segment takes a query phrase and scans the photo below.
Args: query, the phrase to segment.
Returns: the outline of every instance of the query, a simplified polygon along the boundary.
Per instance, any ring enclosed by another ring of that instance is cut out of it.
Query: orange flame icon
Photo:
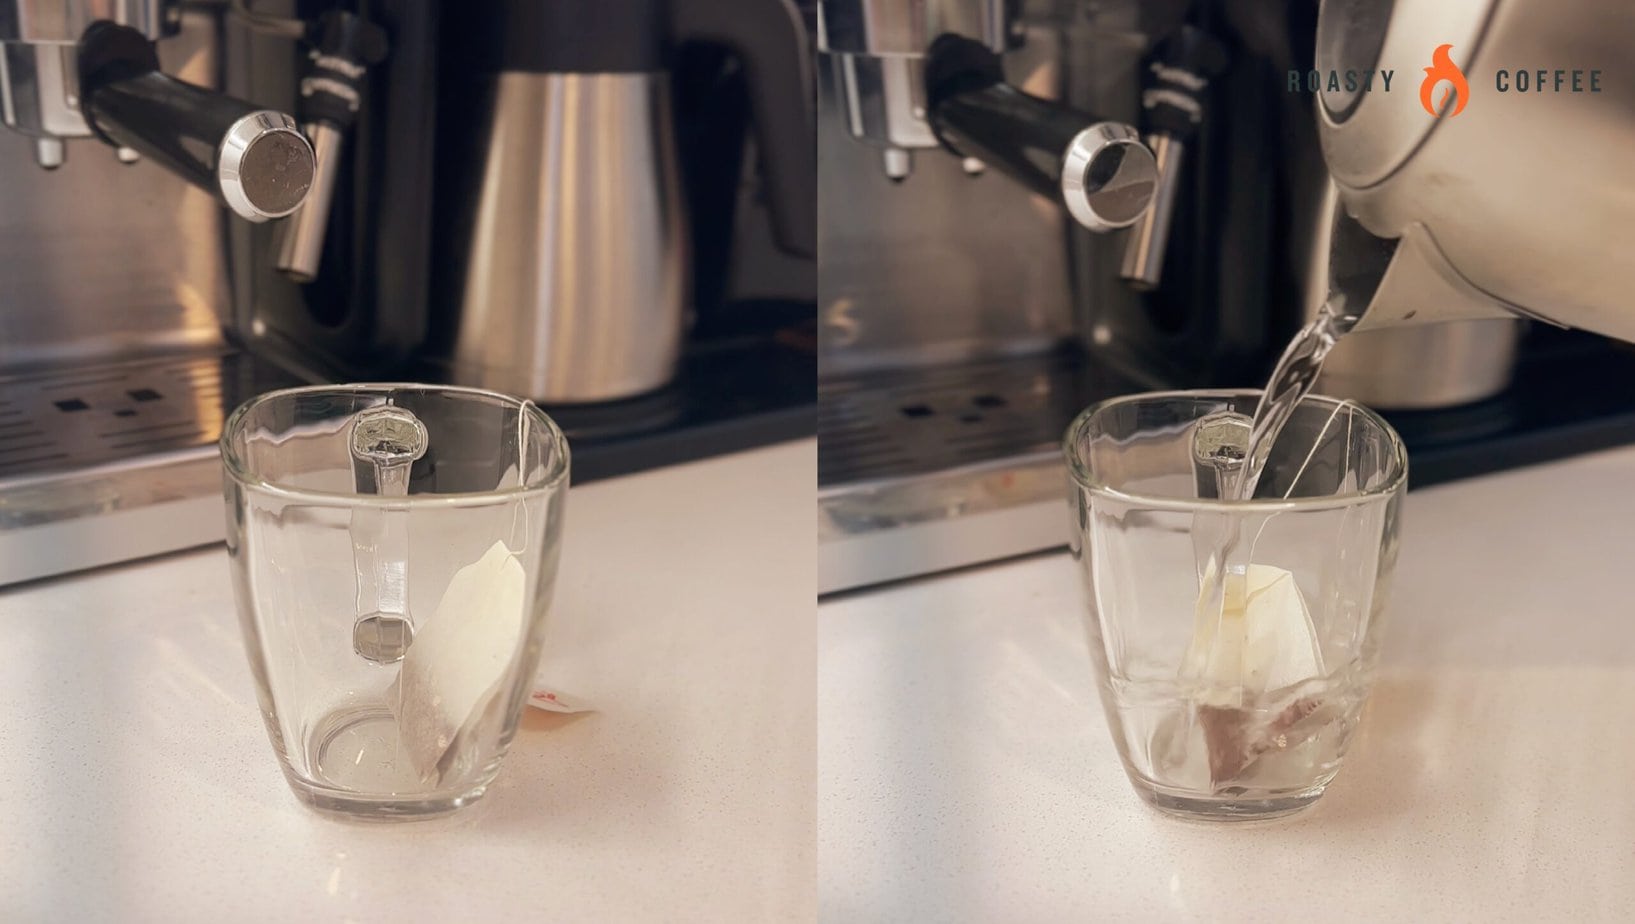
[[[1436,48],[1432,56],[1433,66],[1424,68],[1426,76],[1421,85],[1419,95],[1423,108],[1433,116],[1457,116],[1468,102],[1469,90],[1465,75],[1452,60],[1449,54],[1452,44],[1443,44]],[[1433,92],[1438,83],[1445,81],[1451,85],[1434,107],[1432,102]],[[1441,112],[1447,105],[1450,95],[1456,96],[1452,111]]]

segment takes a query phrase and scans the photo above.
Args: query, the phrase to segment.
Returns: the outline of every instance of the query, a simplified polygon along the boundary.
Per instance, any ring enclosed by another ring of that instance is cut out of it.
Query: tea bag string
[[[1346,427],[1348,435],[1350,434],[1352,413],[1360,407],[1350,399],[1343,399],[1334,406],[1320,431],[1311,443],[1311,447],[1293,476],[1289,481],[1281,499],[1290,499],[1295,488],[1305,473],[1341,411],[1346,411]]]
[[[1280,500],[1290,500],[1296,487],[1315,457],[1330,429],[1342,411],[1348,412],[1345,417],[1347,434],[1350,432],[1353,414],[1360,406],[1350,399],[1343,399],[1334,406],[1294,475],[1288,481]],[[1250,559],[1265,529],[1273,517],[1259,517],[1254,524],[1252,534],[1249,538]]]
[[[536,407],[532,401],[525,400],[518,412],[516,433],[517,437],[516,455],[517,485],[519,489],[526,487],[528,458],[532,435],[530,412]],[[525,501],[513,506],[511,533],[508,547],[512,554],[520,556],[529,549],[530,505]]]

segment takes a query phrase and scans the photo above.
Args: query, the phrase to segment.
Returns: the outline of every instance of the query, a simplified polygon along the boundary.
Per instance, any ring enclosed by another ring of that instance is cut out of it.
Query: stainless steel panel
[[[1005,0],[824,0],[819,3],[819,43],[823,51],[880,55],[918,55],[938,36],[949,32],[982,40],[997,51],[1004,46]]]
[[[79,111],[79,94],[75,46],[89,25],[100,20],[113,21],[137,30],[155,40],[180,19],[167,16],[163,1],[155,0],[0,0],[0,120],[8,127],[34,138],[35,160],[42,167],[52,170],[62,165],[67,154],[64,139],[88,137],[92,132]]]
[[[88,150],[51,172],[34,167],[30,139],[9,132],[0,135],[0,200],[7,204],[0,212],[0,371],[113,356],[210,346],[221,342],[221,317],[227,298],[220,207],[207,195],[154,164],[121,165],[110,150]]]
[[[295,383],[291,378],[240,352],[96,363],[0,377],[0,585],[217,541],[222,537],[220,465],[216,445],[226,415],[251,393]]]
[[[1069,539],[1070,512],[1066,503],[1066,470],[1058,450],[943,471],[910,479],[848,485],[819,494],[818,594],[837,592],[1063,546]]]
[[[1520,338],[1525,322],[1509,320],[1452,322],[1406,328],[1354,332],[1342,339],[1326,360],[1317,387],[1324,393],[1351,399],[1379,409],[1420,409],[1450,407],[1475,402],[1501,393],[1512,381]]]
[[[42,366],[219,346],[228,297],[222,209],[211,198],[153,163],[121,164],[107,145],[89,140],[69,143],[73,153],[61,168],[47,172],[35,166],[32,139],[16,133],[0,130],[0,298],[0,373]],[[208,86],[215,76],[208,19],[190,16],[183,34],[159,45],[167,70],[190,81]]]
[[[1065,429],[1090,395],[1128,390],[1127,385],[1074,351],[1042,356],[876,373],[819,383],[819,593],[838,591],[1064,545],[1067,539],[1066,475],[1059,447]]]
[[[844,84],[832,54],[821,61],[831,69],[820,86],[819,136],[820,270],[820,394],[819,587],[829,593],[1060,546],[1067,540],[1066,477],[1058,449],[1063,430],[1089,397],[1137,387],[1072,346],[1101,336],[1104,309],[1087,277],[1073,268],[1070,222],[1058,204],[1033,195],[1005,176],[964,163],[941,148],[894,153],[913,162],[882,171],[883,120],[862,124],[868,143],[851,135]],[[1022,4],[1018,47],[1006,52],[1006,74],[1031,94],[1051,99],[1070,95],[1077,106],[1110,118],[1137,114],[1140,5],[1083,5],[1030,0]],[[1121,241],[1101,241],[1105,275],[1115,272]],[[850,114],[873,111],[853,103]],[[1096,28],[1083,27],[1088,12]]]
[[[100,20],[110,20],[142,31],[151,38],[158,38],[164,29],[163,0],[0,0],[0,6],[10,6],[9,15],[0,15],[0,42],[18,42],[74,44],[91,23]]]
[[[45,490],[52,502],[82,511],[79,515],[38,519],[19,525],[0,525],[0,586],[221,542],[225,537],[225,519],[220,486],[220,459],[213,447],[189,453],[135,458],[125,465],[96,472],[80,473],[76,480],[58,482]],[[0,510],[15,500],[0,488]]]
[[[830,72],[821,83],[819,121],[820,377],[827,378],[874,369],[929,365],[981,357],[1038,353],[1074,336],[1075,327],[1069,283],[1067,221],[1059,206],[990,171],[969,175],[958,158],[940,149],[917,153],[913,174],[896,183],[881,170],[880,150],[850,136],[830,56],[822,62]],[[1009,64],[1030,94],[1057,96],[1055,45],[1040,40]]]
[[[465,278],[453,355],[455,380],[550,401],[588,401],[622,397],[660,387],[673,376],[684,328],[688,261],[666,78],[656,74],[534,74],[509,72],[499,76],[484,141],[486,163],[474,204],[476,215],[463,265]]]
[[[824,487],[903,478],[1055,450],[1071,418],[1082,408],[1084,394],[1094,391],[1092,369],[1080,354],[1064,352],[1044,356],[951,365],[871,374],[819,383],[819,482]]]
[[[137,455],[213,446],[229,407],[223,407],[223,356],[211,355],[149,361],[105,363],[0,377],[0,491],[11,490],[24,482],[49,481],[68,469],[88,469],[121,461]],[[19,508],[10,505],[0,523],[15,526]]]

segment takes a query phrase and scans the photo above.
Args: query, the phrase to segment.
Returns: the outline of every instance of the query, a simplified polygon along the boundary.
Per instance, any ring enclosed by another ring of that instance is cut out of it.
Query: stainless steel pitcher
[[[661,388],[674,376],[689,320],[690,248],[678,165],[667,62],[673,45],[697,37],[728,46],[743,59],[763,162],[780,158],[789,142],[771,140],[767,125],[784,107],[805,126],[807,101],[771,97],[807,81],[774,79],[805,67],[804,30],[783,0],[753,4],[761,15],[689,16],[712,0],[556,0],[549,3],[503,2],[494,18],[493,68],[478,99],[485,110],[478,136],[477,185],[470,198],[471,216],[455,257],[463,263],[452,354],[455,381],[516,393],[549,403],[606,401]]]

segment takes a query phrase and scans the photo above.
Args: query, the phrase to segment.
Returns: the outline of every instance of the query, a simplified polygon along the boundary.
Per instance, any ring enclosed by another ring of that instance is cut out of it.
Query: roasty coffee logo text
[[[1452,118],[1463,112],[1473,96],[1470,78],[1452,60],[1453,45],[1444,43],[1436,47],[1430,55],[1431,66],[1424,68],[1425,76],[1418,88],[1419,103],[1431,117]],[[1554,68],[1518,68],[1500,67],[1491,72],[1490,84],[1495,93],[1601,93],[1602,69]],[[1306,70],[1287,71],[1287,91],[1292,93],[1342,92],[1391,93],[1395,71],[1391,69]]]

